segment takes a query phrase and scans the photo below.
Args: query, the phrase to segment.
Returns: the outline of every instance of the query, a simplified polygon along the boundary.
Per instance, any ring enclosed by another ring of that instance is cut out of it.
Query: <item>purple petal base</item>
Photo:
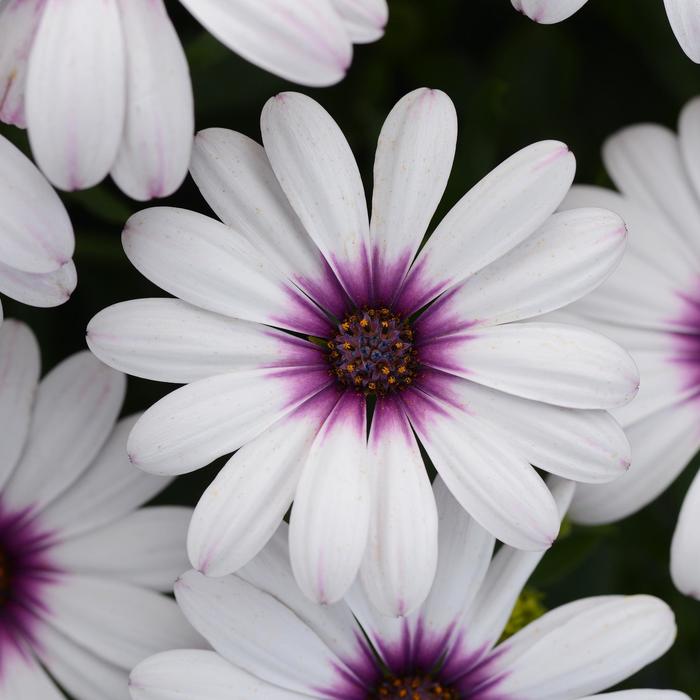
[[[0,552],[5,568],[4,584],[0,590],[0,676],[3,671],[3,659],[13,655],[9,652],[25,653],[26,643],[37,644],[34,632],[37,618],[48,611],[43,601],[45,587],[55,583],[61,571],[50,561],[49,550],[57,539],[54,533],[42,531],[30,509],[12,511],[0,501]]]

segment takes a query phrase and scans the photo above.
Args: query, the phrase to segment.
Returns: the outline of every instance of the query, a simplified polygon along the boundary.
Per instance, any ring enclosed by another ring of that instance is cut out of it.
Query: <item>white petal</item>
[[[101,311],[90,321],[87,331],[87,343],[93,353],[110,366],[132,375],[173,383],[186,383],[228,372],[268,367],[293,367],[318,364],[320,356],[318,347],[289,334],[255,323],[234,319],[201,309],[176,299],[155,299],[134,300],[116,304]]]
[[[117,1],[74,0],[68,4],[59,0],[48,0],[32,49],[28,68],[26,92],[26,111],[30,142],[35,159],[42,170],[55,185],[66,190],[84,189],[100,182],[110,170],[116,156],[123,129],[125,110],[125,51]]]
[[[33,405],[40,372],[40,357],[38,343],[29,328],[22,323],[10,319],[0,326],[0,423],[4,435],[0,443],[0,491],[13,470],[24,448],[29,429]]]
[[[259,254],[242,235],[211,218],[188,210],[166,207],[156,207],[139,212],[128,220],[122,236],[123,247],[129,259],[142,274],[168,292],[191,304],[221,314],[283,327],[302,332],[322,336],[327,335],[328,324],[311,302],[276,272],[270,263]]]
[[[151,654],[169,649],[202,645],[199,638],[183,617],[174,601],[158,593],[117,581],[81,576],[63,575],[59,584],[45,588],[46,619],[60,631],[80,646],[87,648],[104,661],[128,670]]]
[[[270,595],[293,612],[341,659],[354,669],[360,664],[367,662],[367,646],[363,639],[362,631],[345,600],[329,606],[320,606],[308,599],[298,587],[292,573],[289,552],[289,529],[286,522],[282,522],[276,532],[262,551],[248,564],[238,572],[238,577],[260,590]]]
[[[192,512],[190,508],[167,506],[140,508],[117,521],[99,529],[62,541],[50,551],[52,558],[61,569],[83,575],[104,576],[112,580],[122,581],[164,592],[170,591],[176,579],[187,567],[187,558],[184,546],[187,528]]]
[[[616,408],[614,414],[623,426],[629,426],[654,414],[691,398],[697,394],[696,374],[695,337],[691,339],[686,350],[680,337],[669,334],[659,334],[669,347],[666,351],[633,351],[633,358],[639,369],[641,379],[639,395],[627,405]],[[691,350],[690,357],[686,351]]]
[[[635,424],[626,430],[631,444],[633,457],[631,469],[615,481],[602,485],[579,485],[571,511],[572,519],[585,524],[597,524],[615,521],[634,513],[655,499],[671,484],[700,448],[700,431],[698,427],[700,408],[695,400],[666,409]]]
[[[627,403],[636,395],[639,385],[639,372],[629,353],[607,338],[584,328],[544,322],[529,322],[471,329],[466,332],[430,341],[419,348],[421,361],[430,366],[516,396],[572,408],[607,409]]]
[[[603,209],[587,208],[558,213],[549,218],[543,227],[508,253],[475,274],[436,301],[420,318],[415,329],[422,337],[442,335],[480,325],[497,325],[543,314],[571,303],[592,291],[617,267],[625,251],[626,235],[625,226],[619,216]]]
[[[612,190],[596,186],[574,185],[565,198],[560,209],[565,210],[594,207],[607,209],[621,217],[628,231],[627,242],[627,251],[621,267],[624,270],[624,261],[631,253],[635,253],[652,266],[654,285],[660,277],[666,285],[670,283],[675,285],[695,279],[697,267],[692,249],[678,230],[656,211],[648,206],[645,201],[639,201]],[[615,276],[621,273],[616,271]]]
[[[72,258],[74,249],[74,233],[67,211],[56,193],[32,161],[4,137],[0,137],[0,261],[5,265],[26,273],[45,273],[54,272]]]
[[[260,590],[238,577],[209,578],[190,570],[177,583],[175,589],[178,602],[189,621],[225,659],[269,683],[301,693],[324,696],[317,689],[332,686],[340,675],[334,666],[342,667],[340,661],[314,632],[291,610],[273,596]]]
[[[110,434],[122,405],[126,385],[124,376],[104,366],[86,351],[72,356],[55,367],[40,383],[26,449],[13,475],[4,489],[3,498],[15,506],[41,508],[68,489],[88,467]]]
[[[423,460],[409,423],[399,403],[385,399],[377,403],[373,416],[369,444],[369,467],[372,496],[371,519],[367,549],[361,571],[363,586],[377,610],[385,615],[404,616],[421,604],[429,593],[436,572],[438,523],[436,504]]]
[[[429,643],[424,646],[428,649],[433,648],[439,655],[445,651],[450,636],[460,632],[455,627],[455,623],[471,605],[482,585],[490,564],[495,542],[494,537],[469,516],[446,487],[439,475],[433,484],[439,517],[438,567],[434,584],[423,606],[414,614],[413,626]],[[439,658],[421,658],[420,662],[430,668]]]
[[[208,464],[216,458],[236,450],[331,382],[326,366],[315,369],[287,370],[282,371],[273,369],[231,373],[200,380],[176,390],[162,399],[145,412],[130,434],[127,449],[132,462],[147,471],[159,474],[180,474],[197,469]]]
[[[400,297],[400,304],[407,313],[418,309],[449,287],[460,282],[506,253],[538,229],[559,205],[570,186],[574,176],[575,162],[573,155],[564,144],[556,141],[543,141],[529,146],[517,152],[501,164],[472,188],[443,219],[422,250],[408,276]]]
[[[37,632],[42,640],[36,651],[44,665],[55,679],[77,700],[92,700],[97,697],[101,700],[129,700],[128,679],[127,670],[106,662],[81,645],[74,642],[48,624],[41,624]]]
[[[672,29],[679,43],[687,56],[696,63],[700,63],[700,9],[694,0],[664,0],[665,6]]]
[[[358,305],[367,303],[370,290],[370,253],[368,216],[365,195],[359,171],[351,150],[339,127],[325,110],[311,98],[297,93],[283,93],[269,100],[264,107],[261,119],[263,142],[275,174],[291,205],[311,237],[323,254],[348,293]]]
[[[551,24],[559,22],[568,18],[578,11],[588,0],[511,0],[512,4],[517,10],[540,24]]]
[[[698,535],[700,531],[700,477],[696,476],[685,497],[673,538],[671,553],[671,574],[675,585],[684,594],[700,599],[700,559],[698,555],[700,551],[700,539]]]
[[[77,284],[77,272],[73,262],[69,261],[55,272],[38,274],[22,272],[0,263],[0,292],[16,300],[29,305],[44,308],[53,307],[63,304],[69,299]]]
[[[301,3],[297,0],[273,0],[263,3],[246,0],[182,0],[183,5],[218,39],[228,47],[253,63],[284,78],[310,86],[330,85],[342,79],[352,59],[352,45],[340,18],[327,0],[311,0]]]
[[[324,604],[336,603],[348,591],[356,576],[366,549],[371,510],[366,441],[366,411],[364,397],[350,392],[343,395],[321,429],[312,446],[296,490],[290,521],[290,549],[292,568],[300,588],[313,601]]]
[[[0,691],[4,697],[19,700],[66,700],[64,695],[59,690],[43,669],[37,662],[32,652],[27,648],[23,646],[21,650],[11,644],[3,646],[3,671],[0,675]]]
[[[454,496],[473,518],[499,539],[518,548],[537,551],[547,549],[556,537],[559,527],[559,519],[556,507],[549,490],[533,468],[513,450],[505,433],[475,417],[453,408],[449,404],[413,391],[404,395],[411,423],[437,470]]]
[[[383,34],[388,20],[389,12],[387,0],[330,0],[342,18],[351,40],[355,43],[368,43],[379,39]]]
[[[132,700],[171,700],[179,696],[191,700],[248,700],[255,698],[270,700],[303,700],[308,697],[269,684],[231,664],[214,652],[202,650],[176,650],[157,654],[141,662],[131,673],[129,684]]]
[[[606,689],[625,679],[666,652],[675,638],[676,630],[673,613],[664,602],[649,596],[640,595],[613,599],[605,598],[599,604],[583,611],[551,631],[533,644],[530,640],[520,656],[507,665],[507,675],[498,686],[499,692],[527,700],[555,700],[563,696],[576,697]],[[517,635],[507,642],[508,646],[518,645]]]
[[[41,514],[42,525],[53,530],[60,530],[63,538],[71,537],[94,530],[115,521],[148,501],[166,487],[170,480],[153,476],[135,468],[129,463],[126,447],[128,434],[139,416],[135,415],[120,421],[89,468],[71,488],[51,503]]]
[[[373,249],[373,277],[375,298],[385,304],[390,304],[398,290],[425,234],[442,196],[450,174],[455,151],[457,135],[457,118],[454,106],[449,97],[441,91],[423,88],[409,93],[398,102],[387,117],[379,137],[374,167],[374,189],[372,201],[371,234]]]
[[[192,90],[187,62],[182,46],[161,0],[142,3],[119,0],[125,45],[127,89],[124,133],[117,157],[111,171],[112,177],[120,188],[133,199],[142,200],[170,195],[180,186],[187,173],[194,131],[194,112]]]
[[[504,431],[511,442],[531,464],[557,475],[577,481],[595,483],[612,481],[625,473],[631,463],[631,448],[622,427],[607,411],[570,409],[520,398],[444,373],[425,370],[420,381],[429,391],[469,414],[480,418]]]
[[[582,700],[676,700],[692,700],[684,693],[673,690],[643,689],[638,689],[601,694],[580,699]]]
[[[304,229],[281,188],[262,146],[242,134],[230,130],[210,128],[197,133],[190,169],[194,180],[212,209],[222,221],[244,235],[250,243],[286,277],[294,282],[320,305],[338,316],[343,316],[346,299],[339,284],[322,255]]]
[[[700,193],[700,166],[698,162],[698,153],[700,153],[700,98],[696,97],[687,102],[680,113],[678,127],[681,155],[686,172],[696,193]]]
[[[27,64],[35,34],[42,14],[44,0],[30,0],[26,2],[12,3],[6,2],[0,5],[0,120],[22,128],[26,127],[24,104]]]
[[[231,458],[204,493],[195,509],[187,540],[190,560],[195,568],[210,576],[219,576],[234,572],[247,563],[262,549],[276,530],[291,505],[303,465],[315,436],[337,401],[337,393],[334,387],[329,387],[245,445]]]
[[[492,560],[476,596],[470,601],[471,605],[463,608],[461,617],[454,634],[456,644],[451,655],[450,667],[445,671],[449,675],[460,675],[461,660],[485,654],[499,639],[509,619],[521,591],[544,555],[544,552],[526,552],[506,546],[500,548]],[[560,519],[564,517],[571,502],[575,488],[572,482],[556,478],[549,478],[548,485],[556,502]]]
[[[700,203],[684,168],[678,138],[670,129],[654,124],[641,124],[622,129],[607,140],[603,148],[603,158],[608,172],[620,190],[632,199],[641,202],[653,210],[680,233],[694,252],[696,261],[700,252],[700,242],[697,237],[695,225],[700,215]]]
[[[629,249],[619,267],[600,287],[581,299],[566,307],[566,311],[584,317],[578,323],[585,326],[588,318],[618,325],[624,319],[624,325],[652,331],[686,331],[688,323],[686,319],[688,307],[687,303],[679,292],[688,287],[686,282],[679,280],[672,284],[658,273],[658,269],[636,253],[633,249]],[[692,261],[692,254],[687,257]],[[660,241],[659,246],[666,245]]]

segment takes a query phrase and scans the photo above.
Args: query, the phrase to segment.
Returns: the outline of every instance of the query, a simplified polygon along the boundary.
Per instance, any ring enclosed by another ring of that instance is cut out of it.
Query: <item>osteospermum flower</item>
[[[74,251],[74,234],[68,214],[57,194],[30,160],[4,137],[0,136],[0,292],[31,306],[50,307],[64,303],[75,288],[77,280],[75,267],[71,259]],[[0,322],[3,314],[0,304]]]
[[[236,575],[213,580],[191,570],[175,584],[176,598],[188,619],[213,647],[213,651],[176,651],[162,653],[139,664],[130,676],[132,700],[167,700],[178,697],[212,700],[259,697],[271,700],[314,698],[333,700],[567,700],[580,699],[615,685],[664,653],[672,644],[676,632],[673,614],[664,602],[649,596],[609,596],[581,599],[550,611],[501,644],[497,644],[521,589],[541,558],[541,553],[527,553],[503,546],[493,558],[494,538],[468,517],[439,480],[435,486],[441,521],[438,574],[426,603],[406,619],[383,617],[372,607],[361,588],[354,589],[347,599],[325,609],[312,605],[299,594],[289,570],[285,524],[260,555]],[[627,700],[688,700],[685,694],[673,691],[638,690],[593,697]],[[571,495],[572,484],[560,483],[554,487],[562,509]]]
[[[62,700],[56,681],[77,700],[126,697],[127,672],[139,661],[158,651],[197,644],[197,638],[173,602],[158,592],[171,590],[175,578],[186,562],[183,545],[189,509],[163,507],[137,508],[161,490],[164,480],[135,471],[123,454],[126,437],[134,419],[128,418],[114,426],[125,389],[124,377],[96,361],[89,353],[80,353],[62,362],[39,383],[39,350],[32,334],[25,325],[8,319],[0,329],[0,697],[10,700]]]
[[[108,173],[128,196],[140,200],[169,195],[179,187],[187,172],[193,135],[193,96],[185,54],[161,0],[0,0],[0,120],[27,128],[34,158],[53,184],[65,190],[83,189],[99,183]],[[308,85],[327,85],[340,81],[352,60],[352,43],[373,41],[381,36],[388,14],[386,0],[274,0],[257,1],[181,0],[182,4],[219,40],[252,62],[283,77]]]
[[[552,141],[537,143],[512,156],[465,195],[415,256],[447,182],[455,149],[457,116],[446,94],[422,88],[403,98],[387,118],[378,143],[371,224],[358,168],[339,127],[316,102],[300,94],[282,94],[268,102],[261,117],[264,149],[243,135],[217,128],[198,135],[191,172],[210,205],[228,226],[200,214],[171,208],[148,209],[130,218],[122,238],[127,256],[144,275],[180,299],[145,299],[119,304],[98,314],[88,326],[88,345],[107,364],[152,379],[186,384],[152,407],[133,429],[127,446],[133,463],[156,474],[184,473],[238,449],[198,504],[188,537],[193,566],[213,576],[235,571],[263,547],[294,500],[290,532],[293,569],[302,589],[316,601],[333,602],[345,594],[360,566],[379,608],[399,615],[416,606],[429,590],[435,567],[436,511],[418,440],[460,503],[488,530],[512,546],[535,550],[547,548],[558,534],[559,520],[550,492],[531,464],[576,480],[598,482],[616,478],[628,468],[629,446],[620,427],[603,409],[627,402],[636,392],[638,373],[628,354],[606,338],[581,329],[548,323],[510,323],[553,309],[590,291],[617,265],[626,243],[621,218],[598,208],[551,216],[571,184],[575,160],[564,144]]]
[[[678,41],[686,55],[696,63],[700,63],[700,4],[695,0],[663,0],[671,27]],[[512,4],[516,9],[536,22],[544,24],[551,24],[559,22],[571,16],[586,4],[587,0],[511,0]],[[634,6],[634,0],[630,1],[630,8]]]
[[[700,448],[700,237],[696,228],[700,217],[700,98],[695,98],[681,112],[678,137],[666,127],[649,123],[626,128],[609,139],[603,149],[604,164],[621,193],[594,187],[574,187],[565,206],[604,206],[621,213],[631,230],[629,250],[619,270],[595,293],[571,306],[562,318],[594,326],[628,347],[640,367],[643,389],[631,404],[614,412],[626,429],[635,457],[630,472],[613,484],[602,486],[585,485],[577,492],[572,515],[582,523],[612,522],[635,512],[664,492]],[[700,598],[700,563],[698,559],[700,516],[700,477],[696,477],[682,509],[672,548],[672,574],[677,586],[685,593]]]

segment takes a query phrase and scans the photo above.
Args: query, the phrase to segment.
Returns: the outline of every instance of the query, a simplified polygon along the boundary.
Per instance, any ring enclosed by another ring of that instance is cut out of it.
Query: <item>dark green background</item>
[[[670,31],[661,0],[592,0],[572,19],[554,26],[538,26],[514,12],[508,0],[390,0],[391,19],[384,40],[358,49],[348,77],[336,87],[306,91],[322,103],[343,127],[369,186],[375,141],[386,113],[405,92],[423,85],[444,89],[457,104],[460,132],[455,164],[439,217],[478,179],[516,149],[543,138],[563,139],[578,157],[578,182],[608,182],[600,160],[600,145],[606,136],[629,123],[652,120],[674,127],[680,108],[700,87],[700,69],[684,55]],[[624,686],[676,687],[700,699],[700,604],[676,593],[668,575],[668,551],[678,509],[695,470],[695,463],[660,500],[623,524],[597,529],[574,528],[545,559],[532,583],[545,592],[548,607],[593,594],[648,592],[662,597],[675,609],[680,637],[670,653]],[[143,207],[123,196],[110,182],[89,191],[63,196],[76,228],[79,285],[72,299],[59,309],[37,310],[3,299],[6,315],[27,321],[40,338],[46,369],[84,346],[84,329],[91,316],[109,304],[126,299],[164,295],[132,269],[122,252],[119,233],[127,216]],[[259,140],[258,114],[267,98],[281,90],[299,89],[244,62],[216,42],[173,0],[168,5],[190,59],[197,109],[197,129],[216,126],[234,128]],[[219,465],[180,479],[163,494],[159,501],[194,504]],[[142,410],[173,387],[131,379],[125,413]],[[208,212],[191,180],[165,203]],[[0,133],[27,147],[24,133],[2,125]]]

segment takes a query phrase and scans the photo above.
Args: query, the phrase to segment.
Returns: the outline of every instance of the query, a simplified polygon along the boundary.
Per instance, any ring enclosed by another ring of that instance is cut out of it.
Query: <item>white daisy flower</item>
[[[194,128],[192,87],[184,52],[162,0],[0,0],[0,120],[27,128],[35,160],[54,185],[66,190],[85,189],[98,183],[109,173],[124,193],[137,200],[167,196],[177,189],[187,173]],[[342,79],[352,60],[352,44],[379,39],[389,15],[386,0],[189,0],[180,1],[217,39],[253,63],[290,80],[313,86],[329,85]]]
[[[138,508],[163,488],[163,480],[132,469],[125,456],[124,446],[134,418],[128,418],[115,425],[125,390],[125,378],[84,351],[64,361],[39,382],[39,351],[35,338],[25,325],[8,319],[0,329],[0,697],[10,700],[63,700],[56,681],[77,700],[122,700],[127,697],[127,673],[138,662],[158,651],[197,644],[198,640],[173,601],[159,593],[169,591],[186,561],[183,545],[190,509],[174,507]]]
[[[62,304],[69,298],[77,283],[76,269],[72,261],[75,243],[73,229],[68,214],[59,197],[44,177],[25,155],[4,137],[0,136],[0,293],[32,306],[51,307]],[[0,304],[0,322],[3,314]]]
[[[681,47],[688,57],[696,63],[700,63],[700,4],[695,0],[663,0],[671,27]],[[536,22],[543,24],[552,24],[567,19],[585,5],[588,0],[511,0],[512,4],[517,10]],[[634,0],[630,0],[630,7],[633,8]]]
[[[621,427],[604,409],[626,403],[637,393],[638,371],[627,353],[603,336],[579,328],[540,322],[510,323],[552,310],[587,293],[612,271],[624,252],[626,232],[620,217],[599,208],[551,215],[569,189],[575,168],[573,155],[558,141],[536,143],[515,154],[469,191],[443,220],[418,255],[419,246],[442,195],[452,165],[457,131],[455,109],[446,94],[422,88],[405,96],[388,116],[378,143],[371,224],[358,167],[338,126],[315,101],[289,92],[270,99],[262,114],[263,148],[241,134],[221,129],[205,130],[197,139],[191,172],[208,202],[225,224],[193,212],[169,208],[146,209],[129,219],[122,239],[127,256],[144,275],[179,299],[146,299],[118,304],[98,314],[88,326],[88,343],[97,356],[118,369],[156,380],[187,384],[153,406],[134,427],[127,446],[133,463],[157,474],[184,474],[238,449],[200,501],[189,534],[189,553],[194,567],[213,576],[234,572],[261,550],[294,500],[290,531],[293,568],[302,590],[316,602],[334,602],[344,595],[361,566],[364,579],[383,584],[371,594],[381,610],[402,615],[425,598],[435,571],[436,511],[418,440],[462,506],[484,527],[508,544],[533,551],[550,547],[560,523],[551,494],[531,464],[575,480],[595,483],[615,479],[628,468],[629,446]]]
[[[700,448],[700,236],[697,229],[700,213],[700,97],[687,104],[681,114],[678,136],[663,125],[645,124],[625,128],[607,141],[602,151],[606,168],[620,192],[594,187],[575,187],[565,202],[565,207],[604,206],[621,214],[630,228],[630,247],[619,270],[593,294],[556,315],[562,320],[593,326],[629,348],[641,371],[642,391],[630,405],[615,411],[631,442],[634,457],[631,471],[613,484],[602,486],[584,485],[577,493],[572,513],[582,523],[607,523],[626,517],[653,501],[670,485]],[[700,599],[700,476],[689,492],[681,513],[672,549],[672,575],[679,589]]]
[[[144,661],[130,675],[132,700],[169,700],[176,697],[200,700],[240,700],[257,697],[273,700],[327,699],[331,700],[569,700],[593,697],[624,700],[689,700],[685,694],[674,691],[640,690],[602,695],[593,695],[620,682],[663,654],[672,645],[676,632],[673,613],[664,602],[646,595],[585,598],[556,608],[498,645],[499,639],[520,591],[542,556],[503,546],[493,558],[494,539],[464,512],[438,478],[434,489],[440,512],[439,564],[436,580],[424,605],[406,618],[381,617],[357,586],[344,601],[328,607],[314,606],[299,594],[289,569],[285,524],[262,553],[238,574],[213,580],[191,570],[175,584],[176,597],[186,617],[211,644],[213,651],[182,650],[162,653]],[[560,482],[554,488],[561,508],[565,508],[574,485]]]

